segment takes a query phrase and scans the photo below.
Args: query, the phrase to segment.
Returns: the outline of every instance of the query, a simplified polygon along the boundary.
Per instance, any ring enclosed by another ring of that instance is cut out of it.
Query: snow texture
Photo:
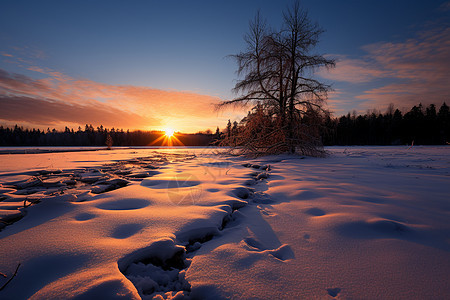
[[[0,299],[94,299],[255,299],[442,299],[450,295],[450,197],[450,147],[417,147],[330,147],[328,158],[313,158],[290,155],[271,156],[253,160],[217,154],[208,148],[158,149],[118,149],[110,151],[94,151],[0,155],[0,289],[17,272],[16,276],[0,291]]]

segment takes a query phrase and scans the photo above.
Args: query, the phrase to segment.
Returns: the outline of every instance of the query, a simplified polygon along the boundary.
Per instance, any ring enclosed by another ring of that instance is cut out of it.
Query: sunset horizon
[[[75,3],[50,1],[39,5],[24,1],[6,1],[1,4],[0,67],[0,125],[7,126],[19,125],[29,128],[76,128],[85,124],[134,130],[162,130],[170,125],[180,132],[193,133],[218,127],[224,128],[228,120],[240,121],[251,107],[216,110],[216,105],[237,96],[231,91],[237,78],[235,62],[229,56],[245,49],[243,35],[248,29],[248,22],[259,9],[275,27],[279,24],[281,12],[290,2],[246,2],[235,12],[233,2],[206,5],[201,0],[188,5],[137,1],[134,5],[126,6],[120,2]],[[316,76],[333,87],[329,94],[327,108],[337,117],[353,111],[363,114],[372,108],[384,112],[391,103],[404,112],[419,103],[441,105],[444,101],[450,102],[450,89],[446,83],[450,62],[448,41],[450,37],[448,18],[450,7],[447,1],[439,1],[428,4],[418,1],[398,1],[394,3],[364,4],[339,4],[324,0],[322,5],[312,1],[302,1],[313,21],[318,21],[325,32],[321,37],[316,52],[336,60],[336,68],[329,70],[320,70]],[[85,22],[74,27],[78,18],[84,15]],[[173,12],[169,17],[163,17],[166,11]],[[327,11],[321,9],[324,4],[330,7]],[[125,20],[117,24],[116,17]],[[380,12],[387,12],[380,18]]]
[[[0,13],[0,300],[45,299],[203,300],[306,299],[444,299],[450,296],[450,0],[337,1],[333,0],[187,0],[1,0]]]

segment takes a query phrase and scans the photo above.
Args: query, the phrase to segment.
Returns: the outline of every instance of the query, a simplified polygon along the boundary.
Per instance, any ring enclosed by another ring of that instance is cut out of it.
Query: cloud
[[[446,12],[450,11],[450,1],[445,1],[447,2],[442,3],[439,8],[440,11]]]
[[[96,126],[101,124],[110,127],[137,129],[161,129],[167,126],[185,132],[194,132],[226,123],[226,119],[217,115],[212,104],[220,102],[219,98],[190,92],[176,91],[169,91],[129,85],[113,85],[101,83],[85,79],[75,79],[56,71],[31,65],[28,69],[46,76],[41,79],[34,79],[24,75],[12,73],[0,69],[0,92],[2,112],[0,114],[0,120],[23,122],[40,126],[56,125],[58,129],[69,123],[84,125],[89,122]]]
[[[320,73],[322,77],[340,82],[352,83],[356,86],[365,87],[362,92],[353,98],[367,101],[362,108],[378,107],[378,108],[386,106],[390,103],[394,103],[399,107],[411,107],[421,102],[425,105],[432,103],[439,104],[450,99],[450,87],[449,83],[450,65],[450,28],[438,28],[418,33],[416,38],[398,42],[383,42],[367,45],[361,48],[367,53],[362,57],[357,59],[339,55],[336,68],[328,73]]]
[[[377,78],[384,77],[386,76],[386,72],[378,67],[376,64],[367,57],[363,59],[348,58],[347,56],[343,55],[333,55],[337,62],[335,68],[328,70],[322,70],[319,74],[322,78],[330,79],[336,81],[340,81],[354,83],[362,83],[369,82]]]
[[[2,88],[5,92],[12,93],[12,94],[16,93],[27,94],[32,94],[36,91],[42,91],[49,90],[47,86],[41,82],[32,79],[24,75],[12,73],[12,75],[4,70],[0,69],[0,92]]]
[[[102,124],[108,127],[124,127],[147,126],[149,122],[156,124],[161,122],[155,119],[151,120],[132,113],[125,113],[122,111],[111,107],[107,107],[100,105],[89,105],[71,104],[64,102],[50,99],[34,98],[23,96],[6,96],[4,95],[0,97],[0,106],[3,108],[0,111],[0,119],[12,122],[38,124],[42,126],[49,126],[53,127],[62,124],[94,124],[98,125]]]

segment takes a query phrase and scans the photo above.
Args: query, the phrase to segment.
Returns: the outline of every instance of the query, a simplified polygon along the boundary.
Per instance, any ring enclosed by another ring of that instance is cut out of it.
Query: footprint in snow
[[[248,249],[251,251],[259,251],[266,250],[266,248],[258,241],[253,238],[252,238],[248,237],[250,238],[245,238],[244,241],[249,247]]]
[[[76,219],[74,220],[81,221],[85,221],[95,218],[96,216],[95,214],[87,213],[81,213],[79,214],[74,217]]]
[[[311,208],[305,211],[306,214],[313,216],[323,216],[327,213],[321,209],[316,207],[312,208]]]
[[[253,193],[251,190],[243,187],[238,187],[230,192],[229,195],[232,196],[245,200],[246,199],[248,199],[252,197]]]
[[[341,289],[339,288],[331,288],[327,289],[328,294],[332,297],[334,298],[338,296],[338,295],[341,291]]]
[[[271,211],[271,209],[267,207],[264,207],[263,205],[259,205],[257,206],[261,213],[265,215],[270,217],[272,216],[276,216],[277,214]]]
[[[112,231],[111,236],[112,237],[118,239],[124,239],[132,236],[139,232],[144,226],[140,224],[122,224],[117,227]]]
[[[350,222],[343,224],[337,228],[338,232],[342,235],[354,238],[366,239],[381,238],[411,238],[416,236],[417,232],[412,228],[406,224],[396,221],[387,219],[377,218],[361,221],[356,221]]]
[[[260,242],[251,237],[244,239],[245,244],[247,245],[247,250],[262,253],[267,253],[278,259],[282,261],[285,261],[289,259],[294,259],[295,257],[294,253],[289,245],[285,244],[275,249],[268,249]]]
[[[143,199],[120,199],[122,200],[118,200],[101,203],[96,207],[104,210],[129,210],[140,209],[146,207],[150,204],[149,202]]]

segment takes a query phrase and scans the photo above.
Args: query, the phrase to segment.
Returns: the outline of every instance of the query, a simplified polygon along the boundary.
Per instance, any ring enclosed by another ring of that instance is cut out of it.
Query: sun
[[[183,142],[176,136],[183,136],[178,131],[175,135],[175,130],[169,127],[166,127],[162,132],[162,134],[148,145],[150,146],[157,145],[162,146],[166,146],[170,147],[175,146],[184,146]]]
[[[166,128],[165,131],[165,136],[169,138],[173,137],[174,133],[174,130],[170,128]]]

